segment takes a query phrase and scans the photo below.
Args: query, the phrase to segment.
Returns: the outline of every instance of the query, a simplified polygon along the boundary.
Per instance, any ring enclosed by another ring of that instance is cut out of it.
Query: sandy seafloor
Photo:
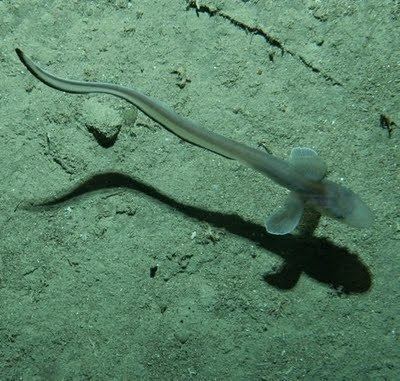
[[[399,273],[400,259],[400,5],[398,1],[201,1],[98,1],[0,0],[0,187],[0,380],[400,380]],[[132,86],[160,100],[209,129],[286,159],[294,146],[313,147],[328,164],[329,178],[351,187],[370,205],[376,215],[374,227],[359,231],[323,217],[312,235],[271,236],[264,232],[264,218],[283,202],[286,191],[253,170],[184,142],[123,101],[109,96],[65,94],[42,85],[24,69],[13,50],[18,46],[49,71],[70,78],[104,81]],[[98,135],[115,133],[116,140],[106,148],[99,144]],[[52,207],[26,206],[51,201]],[[379,123],[384,118],[392,133]]]

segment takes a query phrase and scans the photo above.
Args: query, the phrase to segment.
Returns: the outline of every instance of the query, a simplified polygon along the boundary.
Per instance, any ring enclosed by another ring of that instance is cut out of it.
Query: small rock
[[[103,147],[107,148],[112,146],[115,142],[121,129],[124,120],[116,110],[108,106],[93,99],[88,99],[83,104],[82,111],[82,115],[84,123],[89,132],[93,135],[97,142]]]

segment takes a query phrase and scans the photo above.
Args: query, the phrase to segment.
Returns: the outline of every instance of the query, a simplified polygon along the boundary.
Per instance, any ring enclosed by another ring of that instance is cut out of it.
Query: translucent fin
[[[267,232],[271,234],[278,235],[282,235],[290,233],[297,227],[302,216],[304,208],[303,202],[295,193],[291,192],[289,195],[285,205],[272,215],[267,218],[265,225]]]
[[[325,177],[327,172],[327,168],[325,162],[319,157],[315,151],[309,148],[303,147],[296,147],[292,149],[289,160],[292,166],[293,166],[306,177],[309,179],[317,181],[321,180]]]

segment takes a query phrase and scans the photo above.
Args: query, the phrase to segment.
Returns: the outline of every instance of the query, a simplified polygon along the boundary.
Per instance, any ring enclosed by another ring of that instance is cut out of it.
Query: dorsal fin
[[[296,147],[292,149],[289,160],[290,164],[298,171],[306,177],[311,180],[320,181],[325,177],[327,172],[327,168],[325,162],[319,157],[315,151],[310,148],[302,147]]]

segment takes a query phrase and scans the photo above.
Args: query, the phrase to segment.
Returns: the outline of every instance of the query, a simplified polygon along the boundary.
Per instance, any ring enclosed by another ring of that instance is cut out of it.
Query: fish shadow
[[[212,211],[186,204],[164,194],[153,187],[125,174],[116,172],[107,172],[105,173],[95,174],[61,196],[46,201],[39,204],[34,203],[21,207],[25,209],[53,208],[89,193],[111,188],[123,188],[139,192],[184,214],[199,221],[205,221],[210,225],[244,238],[256,245],[272,252],[282,258],[283,264],[277,269],[263,274],[262,279],[270,285],[281,290],[290,290],[295,286],[303,273],[315,280],[329,286],[339,294],[365,293],[371,288],[372,277],[368,268],[361,260],[357,254],[350,252],[347,248],[338,246],[326,238],[313,236],[309,234],[296,236],[292,235],[277,236],[268,234],[263,226],[244,219],[236,214],[230,214]]]

